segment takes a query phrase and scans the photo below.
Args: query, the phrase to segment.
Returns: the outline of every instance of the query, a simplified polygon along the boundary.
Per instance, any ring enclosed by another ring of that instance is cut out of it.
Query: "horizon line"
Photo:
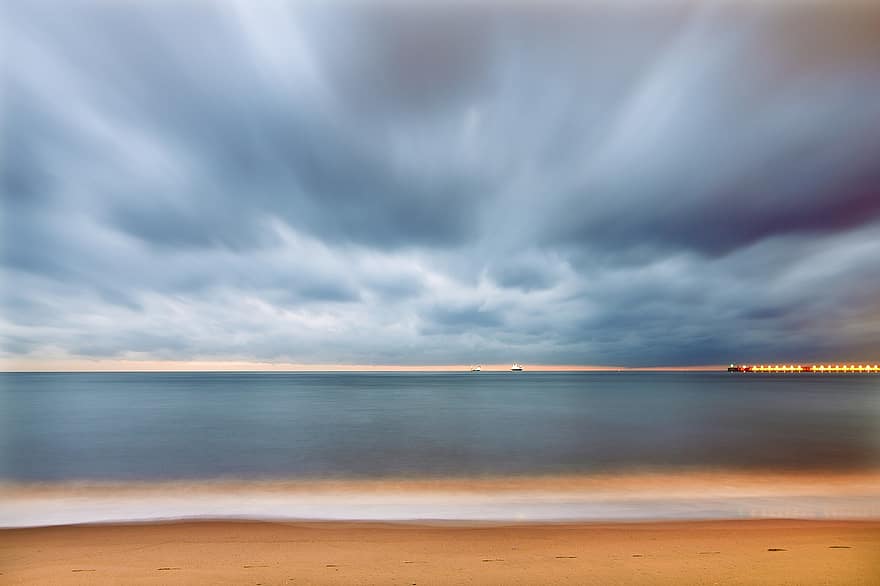
[[[0,372],[216,372],[455,372],[470,371],[472,367],[479,364],[483,372],[509,372],[513,363],[493,364],[474,363],[470,364],[424,364],[412,365],[390,364],[349,364],[303,363],[253,361],[218,361],[206,360],[182,361],[162,360],[158,361],[142,360],[109,360],[57,359],[53,360],[0,360]],[[643,366],[573,364],[523,364],[524,370],[535,372],[585,372],[650,371],[714,371],[726,369],[728,365],[677,365]]]

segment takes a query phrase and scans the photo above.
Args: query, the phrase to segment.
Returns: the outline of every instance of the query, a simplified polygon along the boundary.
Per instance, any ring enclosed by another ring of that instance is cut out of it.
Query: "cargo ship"
[[[880,373],[880,364],[812,364],[808,365],[794,364],[754,364],[750,365],[740,364],[731,364],[728,368],[728,372],[763,373]]]

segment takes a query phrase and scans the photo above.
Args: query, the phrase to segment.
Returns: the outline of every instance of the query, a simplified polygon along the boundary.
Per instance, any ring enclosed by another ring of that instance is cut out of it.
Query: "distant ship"
[[[513,371],[520,372],[518,371],[523,371],[523,366],[517,363],[515,363],[511,366],[510,370]]]
[[[479,372],[482,370],[481,365],[476,365],[471,367],[471,372]]]

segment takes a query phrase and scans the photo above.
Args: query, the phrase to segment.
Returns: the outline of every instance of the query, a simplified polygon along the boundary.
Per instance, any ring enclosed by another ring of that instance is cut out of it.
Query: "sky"
[[[48,364],[213,364],[430,365],[488,363],[645,366],[880,359],[880,4],[871,2],[584,2],[580,3],[180,2],[1,1],[0,30],[0,369],[35,368]]]

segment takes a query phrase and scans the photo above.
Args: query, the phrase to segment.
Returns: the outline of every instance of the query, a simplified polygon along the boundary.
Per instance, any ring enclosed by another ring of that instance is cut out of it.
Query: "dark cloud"
[[[525,291],[540,290],[550,288],[559,281],[556,272],[559,268],[554,264],[545,262],[541,265],[541,260],[525,258],[521,256],[505,259],[497,259],[490,266],[488,270],[489,274],[498,285],[507,288],[517,288]]]
[[[4,2],[0,171],[3,352],[31,357],[235,358],[330,362],[436,362],[507,361],[645,364],[865,357],[880,344],[880,243],[880,100],[880,10],[874,3],[653,3],[536,3],[408,6],[397,3],[136,3]]]
[[[478,96],[491,81],[494,23],[488,8],[477,6],[431,4],[415,5],[374,3],[361,6],[345,6],[337,17],[349,25],[344,38],[330,36],[312,37],[327,58],[324,64],[328,79],[348,107],[355,111],[388,116],[430,115],[436,109],[444,110],[455,104]]]
[[[427,330],[436,333],[440,331],[460,331],[467,329],[494,327],[502,326],[504,322],[503,316],[498,310],[488,309],[473,305],[466,306],[436,306],[424,311],[428,325]]]

